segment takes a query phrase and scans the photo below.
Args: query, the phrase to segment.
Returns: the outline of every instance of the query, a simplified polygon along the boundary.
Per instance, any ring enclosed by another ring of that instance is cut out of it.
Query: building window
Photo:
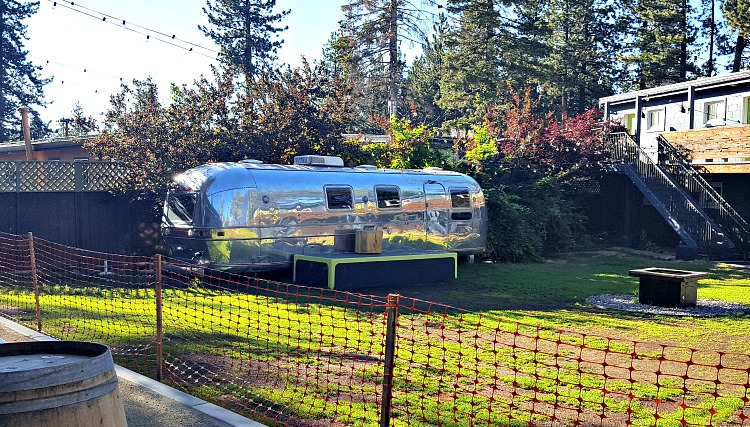
[[[647,121],[647,129],[649,132],[664,131],[664,125],[665,127],[664,118],[664,109],[655,109],[653,110],[649,110],[646,115]]]
[[[635,113],[627,113],[629,114],[624,114],[623,123],[623,124],[627,130],[628,135],[635,135],[636,127],[635,119],[636,117]]]
[[[353,200],[351,187],[325,187],[328,209],[333,210],[351,210],[353,206]]]
[[[376,186],[375,189],[378,209],[398,209],[401,207],[400,194],[399,187],[395,186]]]
[[[706,102],[704,105],[704,119],[703,123],[716,126],[717,125],[725,125],[725,103],[722,99],[722,101],[718,101]]]

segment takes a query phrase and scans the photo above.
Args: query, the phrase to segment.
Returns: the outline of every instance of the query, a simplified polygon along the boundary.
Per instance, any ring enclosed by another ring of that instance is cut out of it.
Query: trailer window
[[[452,212],[451,213],[451,219],[455,221],[467,221],[472,219],[470,196],[469,190],[466,188],[451,188],[450,191]]]
[[[333,210],[351,210],[353,205],[352,200],[353,200],[351,187],[325,187],[328,209]]]
[[[167,207],[168,205],[167,214],[167,218],[173,222],[179,222],[192,223],[195,206],[196,197],[195,193],[185,193],[183,194],[171,194],[168,198]]]
[[[377,202],[378,209],[397,209],[401,208],[400,191],[399,187],[395,186],[376,186],[375,190]]]
[[[469,208],[471,207],[470,200],[469,190],[464,188],[451,188],[450,191],[451,201],[451,205],[453,209]]]

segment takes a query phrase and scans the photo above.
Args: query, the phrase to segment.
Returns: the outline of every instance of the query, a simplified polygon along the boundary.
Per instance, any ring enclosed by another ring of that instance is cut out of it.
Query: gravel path
[[[609,309],[647,314],[675,316],[706,317],[710,317],[727,316],[741,314],[750,313],[750,308],[742,304],[723,301],[721,300],[711,300],[698,298],[697,305],[693,307],[675,308],[668,308],[642,304],[638,303],[638,297],[634,295],[629,295],[617,294],[615,295],[603,295],[593,296],[586,299],[587,302],[601,309]]]

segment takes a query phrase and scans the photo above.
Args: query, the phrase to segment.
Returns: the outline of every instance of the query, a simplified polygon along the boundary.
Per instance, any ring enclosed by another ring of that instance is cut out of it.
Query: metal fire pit
[[[639,277],[639,303],[663,307],[686,307],[695,306],[697,302],[697,280],[705,278],[709,278],[708,273],[664,268],[644,268],[646,269],[630,270],[628,275]]]

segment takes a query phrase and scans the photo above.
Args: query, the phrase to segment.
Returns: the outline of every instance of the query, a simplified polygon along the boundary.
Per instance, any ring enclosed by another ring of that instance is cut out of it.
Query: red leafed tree
[[[531,89],[527,89],[520,93],[511,89],[504,105],[493,108],[488,121],[488,131],[498,139],[498,150],[504,163],[517,166],[533,165],[542,169],[564,170],[581,166],[597,160],[602,154],[602,138],[606,128],[600,121],[602,114],[600,110],[592,109],[573,117],[564,117],[562,121],[557,121],[551,113],[540,113],[537,108],[540,101],[534,97]]]

